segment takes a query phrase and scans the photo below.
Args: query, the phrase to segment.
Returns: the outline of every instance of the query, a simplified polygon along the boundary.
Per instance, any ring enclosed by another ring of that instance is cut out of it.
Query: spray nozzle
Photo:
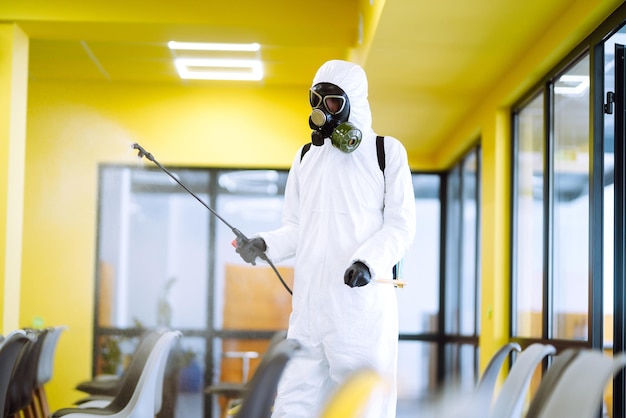
[[[151,153],[147,152],[142,146],[137,143],[132,144],[132,149],[136,149],[138,150],[138,154],[137,154],[139,158],[145,157],[149,160],[153,162],[155,162],[155,160]]]

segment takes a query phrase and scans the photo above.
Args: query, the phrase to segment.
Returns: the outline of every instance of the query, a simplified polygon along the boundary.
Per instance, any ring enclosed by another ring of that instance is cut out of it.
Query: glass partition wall
[[[590,57],[587,52],[565,66],[514,112],[513,183],[511,318],[511,336],[524,347],[538,341],[554,345],[559,349],[570,346],[589,345],[590,313],[589,261],[590,223],[590,119]],[[542,364],[535,372],[530,391],[531,397],[541,379]]]
[[[588,335],[589,207],[589,102],[589,56],[585,56],[558,75],[550,85],[548,93],[541,91],[516,113],[515,126],[517,138],[515,160],[516,171],[514,192],[515,222],[513,226],[515,239],[514,288],[514,336],[524,337],[586,340]]]
[[[480,211],[480,184],[481,150],[478,145],[468,152],[445,174],[444,251],[442,255],[443,271],[441,288],[443,292],[441,304],[443,315],[439,318],[443,326],[442,341],[440,348],[444,366],[439,378],[448,385],[453,384],[462,389],[471,390],[478,378],[479,358],[478,346],[479,326],[478,314],[480,281],[479,263],[480,247],[479,227]]]
[[[524,347],[534,342],[551,343],[559,352],[569,347],[582,347],[603,350],[607,356],[624,349],[613,340],[623,328],[623,297],[615,289],[623,289],[623,277],[616,266],[623,264],[623,227],[618,227],[618,213],[623,213],[623,189],[616,189],[617,179],[616,168],[626,157],[617,151],[614,132],[618,122],[624,116],[618,109],[616,44],[625,44],[623,9],[605,23],[545,78],[513,111],[514,140],[513,153],[512,239],[511,336]],[[620,377],[604,393],[603,412],[606,417],[625,417],[624,377]],[[536,387],[533,383],[530,396]]]
[[[544,164],[545,158],[544,105],[545,95],[541,92],[517,112],[515,129],[517,133],[515,207],[516,220],[514,224],[515,250],[514,266],[515,288],[513,292],[513,319],[516,328],[513,334],[522,337],[542,338],[544,242]]]
[[[221,381],[241,382],[252,375],[272,335],[287,327],[291,298],[272,269],[264,265],[251,266],[242,261],[231,245],[235,236],[229,228],[161,170],[152,167],[101,165],[100,172],[94,358],[93,375],[122,373],[143,330],[162,326],[181,330],[183,336],[170,361],[168,380],[171,395],[159,417],[216,417],[225,406],[223,399],[205,394],[206,386]],[[415,242],[403,260],[403,277],[409,285],[398,289],[400,332],[398,381],[399,394],[398,417],[411,416],[429,400],[447,376],[473,381],[477,373],[477,219],[479,152],[475,150],[466,157],[449,177],[444,173],[415,173],[413,179],[417,213],[417,230]],[[183,184],[231,225],[247,235],[279,227],[287,170],[230,170],[207,168],[168,168]],[[291,260],[277,266],[282,279],[291,288],[293,277]],[[444,220],[454,216],[447,238],[443,240]],[[450,258],[447,273],[440,260],[446,253]],[[445,280],[450,280],[453,285],[444,287]]]

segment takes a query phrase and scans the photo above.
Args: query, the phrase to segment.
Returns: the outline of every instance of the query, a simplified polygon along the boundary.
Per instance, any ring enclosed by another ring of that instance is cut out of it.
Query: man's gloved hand
[[[258,237],[250,239],[246,239],[238,237],[237,238],[234,243],[236,248],[236,251],[241,257],[244,261],[253,265],[256,265],[256,258],[261,254],[265,252],[267,248],[265,242],[262,238]]]
[[[344,283],[352,288],[357,287],[361,287],[367,285],[371,280],[371,275],[369,270],[367,266],[361,262],[356,261],[346,271],[344,275]]]

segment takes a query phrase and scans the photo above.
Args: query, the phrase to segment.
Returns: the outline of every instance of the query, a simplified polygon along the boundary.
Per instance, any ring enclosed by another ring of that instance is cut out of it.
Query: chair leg
[[[37,414],[36,414],[33,402],[32,402],[22,410],[24,417],[25,418],[37,418]]]
[[[40,405],[36,389],[33,389],[31,396],[31,402],[26,406],[22,412],[25,418],[43,418],[40,408]]]
[[[47,400],[46,392],[43,386],[40,386],[35,389],[35,394],[34,398],[36,398],[39,405],[38,409],[40,413],[38,416],[41,418],[47,418],[50,414],[49,406]]]
[[[221,414],[220,415],[221,418],[228,418],[228,413],[231,406],[231,398],[228,396],[220,396],[221,400],[220,401]]]

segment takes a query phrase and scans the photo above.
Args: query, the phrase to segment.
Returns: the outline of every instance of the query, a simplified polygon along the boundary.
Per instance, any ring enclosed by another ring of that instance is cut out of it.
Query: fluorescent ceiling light
[[[229,59],[189,58],[176,58],[175,65],[181,78],[186,79],[209,80],[243,80],[256,81],[263,79],[263,71],[261,62],[257,60]]]
[[[589,88],[589,77],[586,75],[564,75],[559,78],[558,82],[565,85],[555,86],[554,89],[555,94],[568,95],[578,95],[582,94],[585,90]]]
[[[175,50],[184,50],[207,51],[246,51],[255,52],[260,50],[260,45],[257,43],[237,44],[227,43],[212,43],[190,42],[181,42],[171,41],[167,44],[169,48]]]
[[[263,79],[263,67],[258,55],[261,46],[257,43],[237,44],[216,43],[184,42],[169,41],[168,46],[171,50],[180,51],[189,51],[188,55],[196,52],[191,56],[180,56],[175,58],[174,62],[180,77],[184,79],[209,80],[244,80],[255,81]]]

